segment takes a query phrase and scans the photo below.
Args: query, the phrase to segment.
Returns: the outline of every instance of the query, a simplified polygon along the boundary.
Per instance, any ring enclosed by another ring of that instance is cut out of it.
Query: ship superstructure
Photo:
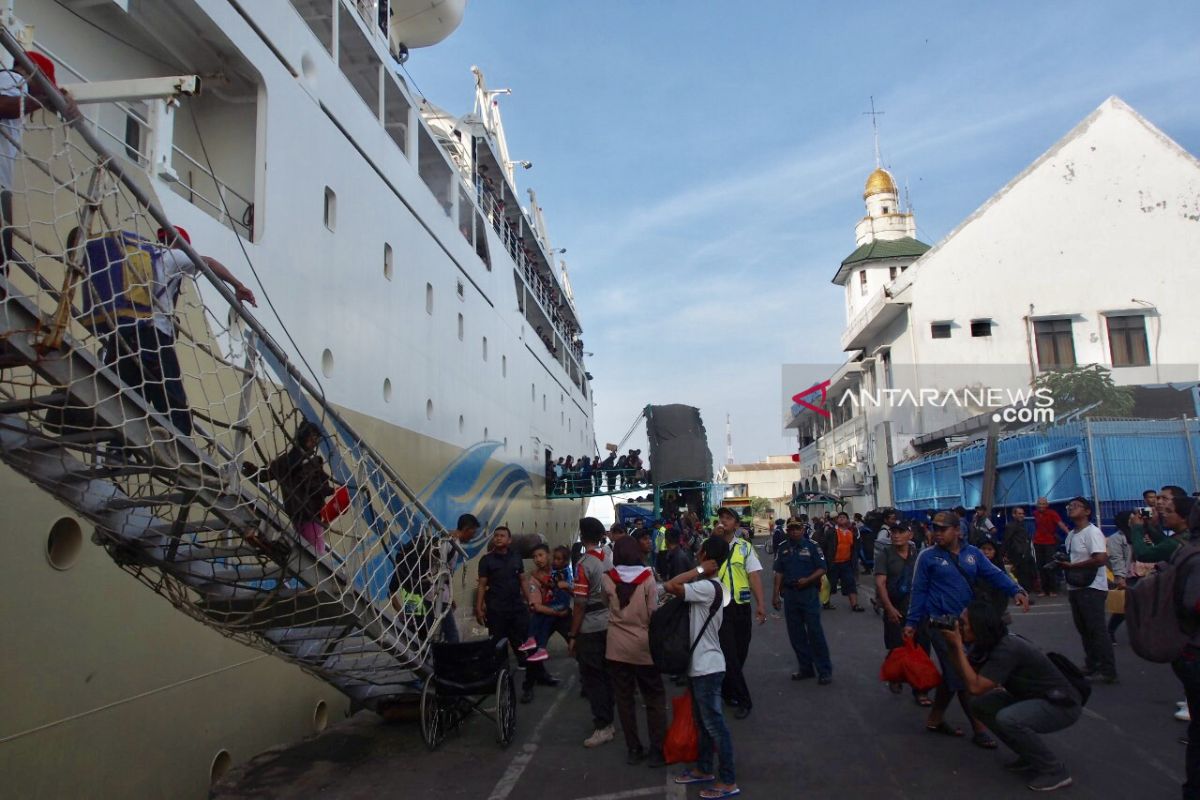
[[[450,16],[415,28],[393,24],[403,5],[336,1],[17,3],[5,25],[57,65],[59,83],[74,88],[91,128],[139,179],[173,224],[187,229],[197,250],[226,264],[267,301],[256,317],[325,403],[412,487],[413,501],[445,526],[468,510],[490,523],[566,541],[583,509],[575,502],[546,503],[540,474],[547,454],[594,453],[591,392],[573,297],[532,191],[522,209],[494,92],[476,69],[473,113],[456,119],[415,94],[399,73],[396,57],[436,36],[438,25],[456,24],[454,3],[424,3]],[[87,519],[56,502],[29,495],[28,482],[6,471],[0,480],[11,536],[35,543],[14,553],[4,583],[5,609],[28,608],[28,614],[5,613],[5,681],[16,700],[0,736],[0,765],[27,794],[63,795],[99,785],[142,796],[199,794],[210,770],[323,724],[349,703],[295,669],[212,635],[139,589],[99,549],[85,545],[75,560],[49,557],[46,550],[72,532],[86,536]],[[216,325],[220,352],[246,349],[231,318]],[[195,308],[220,306],[214,286],[198,281]],[[92,757],[69,765],[47,753],[80,752],[86,741]],[[122,753],[147,752],[132,770]],[[460,608],[468,588],[455,576]],[[191,376],[201,393],[207,378]]]

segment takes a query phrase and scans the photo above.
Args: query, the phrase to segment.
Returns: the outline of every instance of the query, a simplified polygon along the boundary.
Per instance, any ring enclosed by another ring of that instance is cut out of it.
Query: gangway
[[[450,549],[459,547],[395,470],[356,432],[186,241],[179,244],[198,273],[197,286],[180,297],[174,347],[183,367],[193,431],[186,432],[150,400],[147,388],[122,379],[121,360],[140,357],[119,334],[88,325],[84,307],[97,305],[86,247],[68,247],[68,231],[76,227],[89,241],[117,234],[152,244],[159,229],[176,233],[143,176],[132,175],[40,73],[31,79],[66,123],[48,113],[26,125],[14,182],[15,235],[30,257],[12,256],[0,283],[0,459],[95,525],[94,542],[103,546],[114,562],[186,614],[223,634],[297,664],[367,707],[420,689],[435,632],[447,612]],[[289,452],[292,437],[302,420],[319,426],[321,465],[346,501],[331,514],[321,542],[297,536],[282,487],[242,477],[242,462],[265,464]],[[26,70],[34,69],[8,29],[0,29],[0,42]]]

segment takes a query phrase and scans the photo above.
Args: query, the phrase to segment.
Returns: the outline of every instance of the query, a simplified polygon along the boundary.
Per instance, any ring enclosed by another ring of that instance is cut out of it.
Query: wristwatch
[[[703,575],[705,571],[702,565],[698,565],[696,568],[696,572],[700,575]]]

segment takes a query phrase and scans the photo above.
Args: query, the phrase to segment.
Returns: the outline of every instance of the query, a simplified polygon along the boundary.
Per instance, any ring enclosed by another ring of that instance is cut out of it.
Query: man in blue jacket
[[[1009,595],[1025,611],[1029,611],[1028,596],[1006,573],[995,566],[975,547],[968,544],[961,538],[960,518],[953,511],[942,511],[934,515],[931,525],[936,546],[920,550],[914,571],[911,598],[904,631],[905,638],[912,637],[923,620],[928,618],[935,629],[942,620],[953,626],[972,599],[976,582],[985,582]],[[997,744],[971,712],[965,686],[948,654],[944,638],[939,635],[931,635],[932,643],[940,664],[943,680],[939,686],[925,726],[928,732],[961,737],[964,732],[947,724],[943,719],[953,694],[957,694],[961,705],[973,728],[972,742],[983,749],[995,749]]]

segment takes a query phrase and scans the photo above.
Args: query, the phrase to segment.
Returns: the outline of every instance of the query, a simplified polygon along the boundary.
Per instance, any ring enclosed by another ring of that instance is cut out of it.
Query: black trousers
[[[614,718],[614,694],[612,681],[605,656],[607,639],[607,630],[577,634],[575,641],[575,654],[579,669],[583,690],[589,702],[593,717],[593,725],[598,729],[612,725]]]
[[[1081,637],[1085,655],[1085,667],[1107,677],[1116,675],[1115,659],[1111,640],[1108,634],[1105,617],[1105,609],[1107,592],[1089,587],[1069,590],[1068,598],[1074,624]]]
[[[753,706],[752,698],[744,676],[744,666],[748,656],[753,628],[753,616],[751,604],[731,602],[724,610],[723,620],[719,632],[720,645],[726,662],[726,669],[722,687],[722,695],[726,702],[740,706],[749,707]]]
[[[182,378],[182,370],[176,354],[174,336],[160,331],[151,323],[122,326],[117,330],[122,342],[110,341],[106,353],[106,363],[114,364],[123,382],[141,393],[148,403],[160,413],[169,416],[173,424],[184,434],[190,436],[194,429]]]
[[[528,638],[529,612],[523,607],[512,611],[488,609],[486,618],[489,635],[493,640],[507,639],[519,665],[524,668],[525,674],[522,689],[531,689],[539,677],[546,675],[544,666],[541,662],[527,663],[527,653],[516,649]]]
[[[661,751],[667,725],[665,690],[661,674],[655,666],[631,664],[617,661],[609,661],[608,665],[614,688],[617,710],[625,738],[627,748],[633,750],[643,748],[638,730],[635,692],[640,692],[646,711],[649,740],[649,746],[652,751]]]
[[[1057,545],[1050,545],[1036,544],[1034,545],[1041,586],[1041,590],[1048,593],[1057,592],[1059,588],[1061,569],[1054,560],[1054,555],[1057,551]]]

